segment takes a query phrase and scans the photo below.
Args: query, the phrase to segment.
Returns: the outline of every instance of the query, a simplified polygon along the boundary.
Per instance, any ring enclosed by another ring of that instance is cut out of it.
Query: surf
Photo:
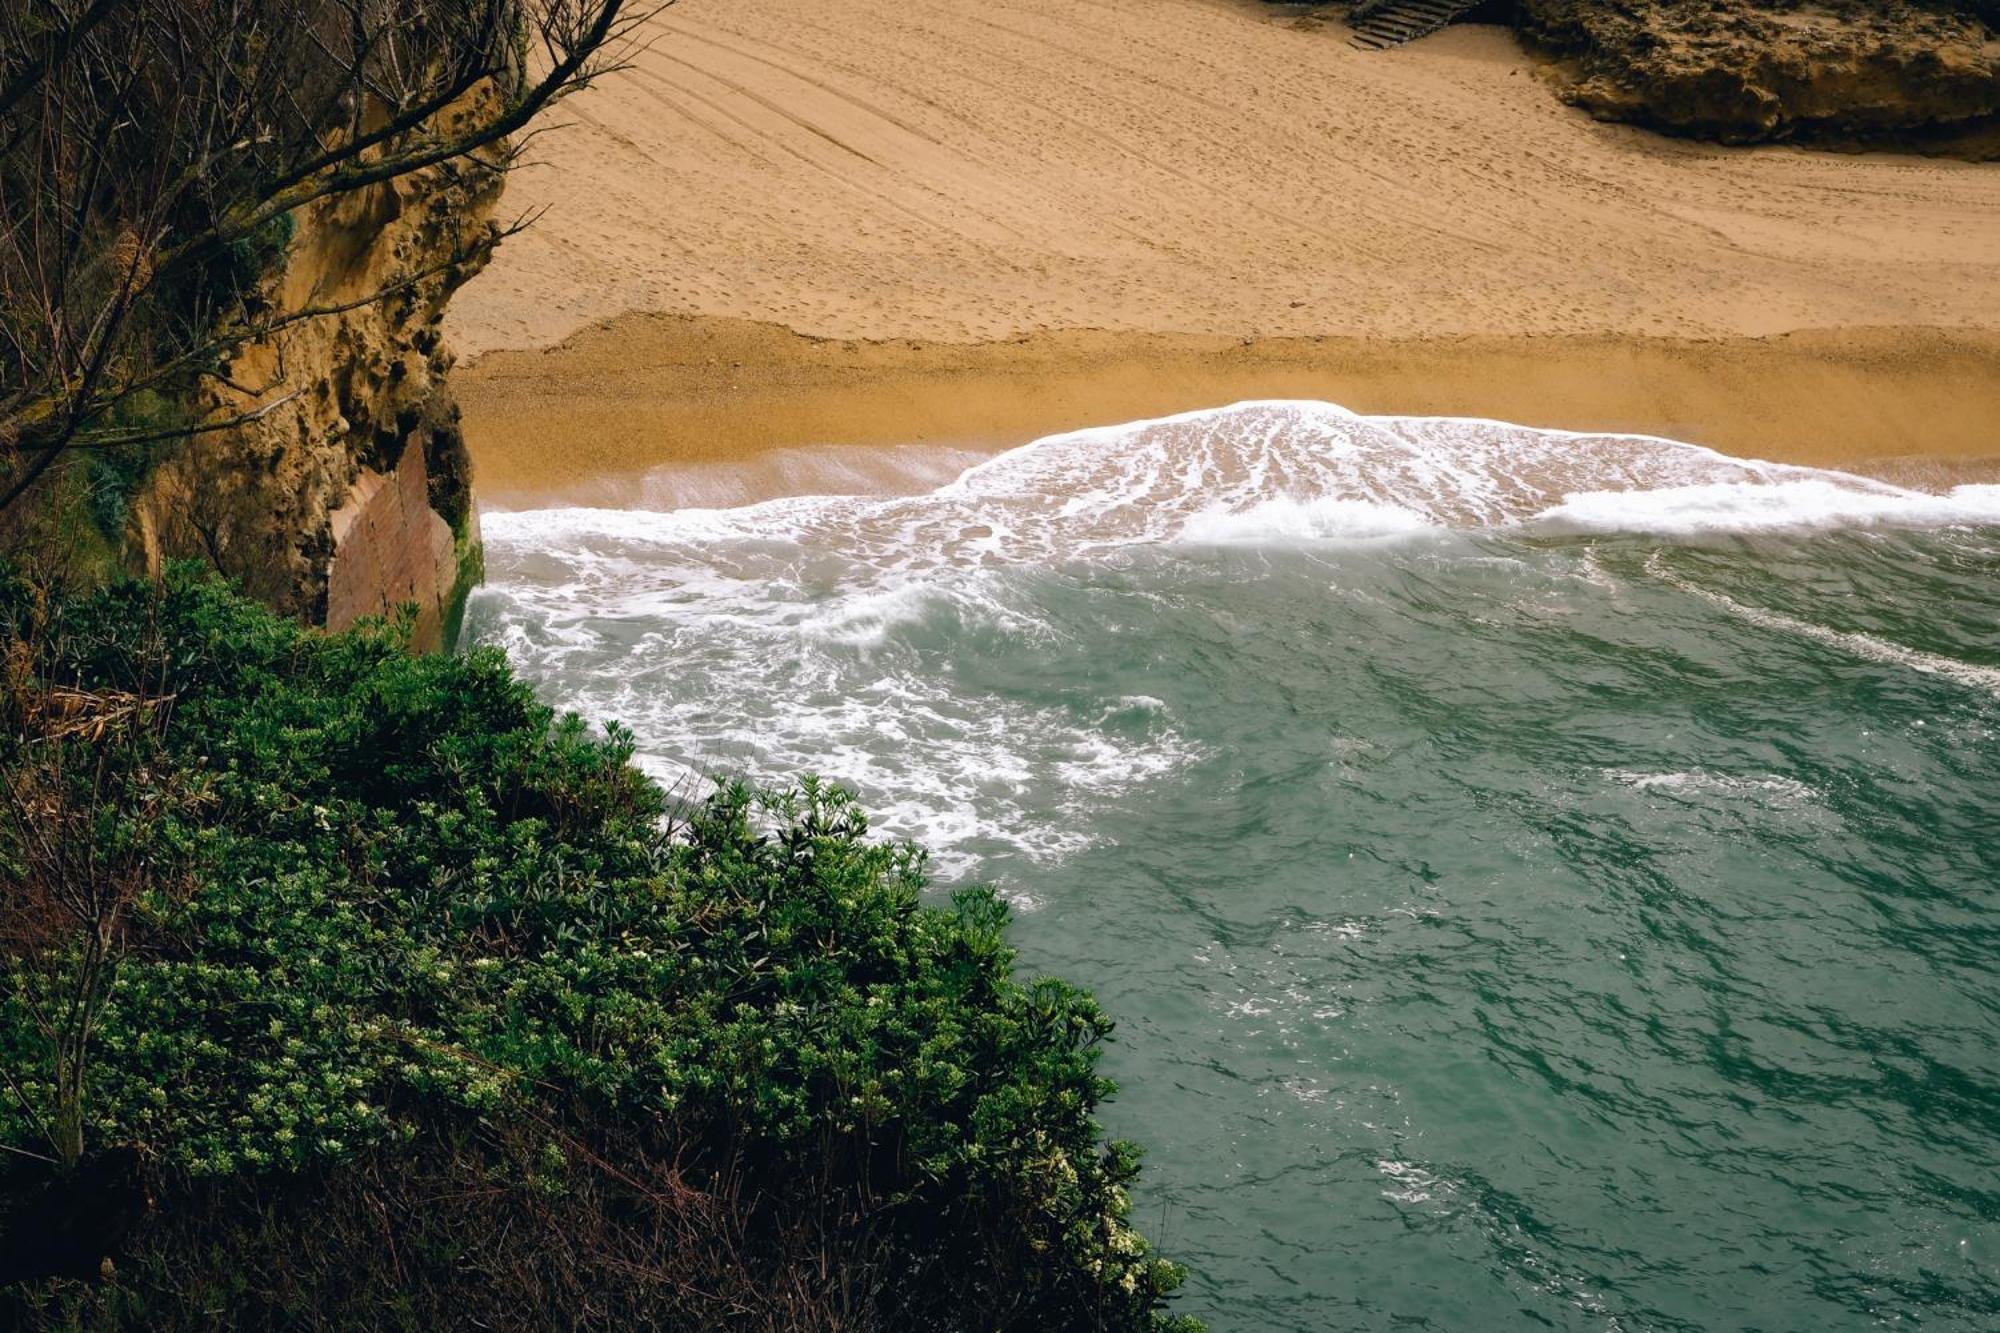
[[[1982,830],[2000,796],[2000,487],[1927,492],[1838,472],[1746,460],[1655,437],[1551,431],[1473,418],[1364,417],[1328,403],[1271,401],[1058,434],[896,493],[797,495],[742,507],[488,512],[489,576],[467,624],[553,700],[631,726],[646,766],[684,791],[729,774],[782,782],[809,770],[857,789],[884,834],[924,844],[939,886],[986,880],[1016,903],[1024,965],[1089,978],[1123,1024],[1106,1069],[1126,1087],[1112,1125],[1153,1145],[1163,1192],[1143,1202],[1202,1263],[1188,1305],[1221,1327],[1368,1327],[1353,1274],[1393,1284],[1402,1309],[1451,1327],[1869,1326],[1886,1309],[1945,1328],[1985,1328],[2000,1302],[1966,1254],[2000,1247],[1990,1216],[1924,1186],[2000,1154],[2000,1122],[1969,1104],[1940,1108],[1865,1070],[1921,1066],[1952,1087],[2000,1077],[1967,1015],[2000,1006],[1977,931],[2000,867]],[[1805,1178],[1838,1181],[1847,1249],[1826,1249],[1824,1220],[1796,1215]]]

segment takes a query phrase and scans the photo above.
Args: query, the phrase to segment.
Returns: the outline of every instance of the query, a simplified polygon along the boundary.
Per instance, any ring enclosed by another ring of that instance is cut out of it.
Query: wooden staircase
[[[1403,44],[1437,31],[1478,6],[1483,0],[1363,0],[1350,14],[1351,44],[1364,49],[1382,49]]]

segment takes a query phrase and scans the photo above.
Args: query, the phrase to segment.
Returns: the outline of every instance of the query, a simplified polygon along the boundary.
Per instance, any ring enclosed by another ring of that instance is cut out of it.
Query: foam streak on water
[[[1361,417],[1323,403],[1265,402],[1053,437],[987,461],[922,496],[803,496],[735,509],[489,513],[489,585],[474,600],[472,638],[502,645],[553,700],[631,725],[656,773],[825,774],[857,787],[886,830],[930,844],[943,877],[989,877],[1026,908],[1016,929],[1027,959],[1095,987],[1122,1021],[1112,1127],[1153,1145],[1145,1220],[1199,1271],[1190,1305],[1222,1328],[1827,1328],[2000,1326],[2000,982],[1994,975],[2000,858],[2000,486],[1927,494],[1833,472],[1738,460],[1672,441],[1543,431],[1478,420]]]

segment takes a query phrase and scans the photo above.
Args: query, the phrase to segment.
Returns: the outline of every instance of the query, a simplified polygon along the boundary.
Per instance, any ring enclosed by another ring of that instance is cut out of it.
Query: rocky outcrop
[[[1723,0],[1520,0],[1519,27],[1526,40],[1557,58],[1552,72],[1565,99],[1597,116],[1734,143],[1795,140],[1935,148],[1974,156],[1994,156],[2000,147],[2000,4],[1985,0]]]
[[[127,537],[150,569],[176,556],[206,559],[253,597],[310,623],[338,629],[368,615],[394,615],[405,603],[417,606],[416,647],[448,643],[466,592],[479,575],[479,551],[467,455],[446,377],[453,360],[439,328],[448,297],[485,264],[500,233],[492,220],[504,174],[488,161],[468,157],[299,210],[286,251],[265,285],[269,314],[282,323],[266,339],[240,347],[199,407],[212,422],[257,419],[199,435],[153,471],[132,506]],[[450,118],[482,115],[484,92],[442,114]]]

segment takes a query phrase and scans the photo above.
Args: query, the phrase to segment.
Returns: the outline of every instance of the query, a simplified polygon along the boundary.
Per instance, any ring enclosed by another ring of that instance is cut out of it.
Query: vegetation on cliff
[[[1102,1141],[1091,1111],[1111,1089],[1095,1068],[1110,1022],[1089,996],[1056,980],[1017,981],[1000,900],[981,889],[926,903],[922,854],[874,839],[849,796],[813,782],[779,794],[729,787],[683,810],[631,766],[627,735],[552,715],[494,652],[412,658],[389,627],[336,635],[304,631],[183,567],[160,588],[132,581],[71,600],[11,580],[0,600],[9,651],[0,873],[7,957],[0,997],[0,1196],[15,1215],[3,1250],[16,1271],[96,1272],[102,1226],[134,1226],[110,1276],[90,1283],[43,1276],[0,1291],[7,1326],[300,1327],[570,1326],[1110,1329],[1170,1327],[1160,1305],[1180,1276],[1128,1223],[1135,1149]],[[35,1211],[46,1158],[140,1166],[82,1174],[56,1221]]]
[[[413,592],[428,605],[419,635],[434,642],[451,609],[441,605],[477,538],[465,498],[467,469],[438,328],[447,296],[482,265],[507,229],[492,219],[502,181],[536,116],[611,67],[654,4],[599,0],[32,0],[0,6],[0,546],[46,545],[53,527],[105,567],[152,568],[175,556],[206,560],[265,602],[315,623],[386,610]],[[334,568],[347,510],[384,491],[399,526],[422,528],[384,574],[369,560],[358,597]]]

